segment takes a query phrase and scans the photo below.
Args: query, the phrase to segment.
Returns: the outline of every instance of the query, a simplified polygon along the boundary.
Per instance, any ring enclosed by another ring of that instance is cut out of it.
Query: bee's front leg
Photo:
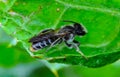
[[[78,41],[74,40],[72,41],[74,42],[68,43],[66,40],[65,43],[69,48],[75,48],[74,45],[77,45],[79,48],[80,43]]]
[[[66,40],[65,43],[69,48],[75,48],[77,52],[81,54],[81,56],[85,58],[86,60],[87,58],[84,54],[79,48],[80,43],[78,41],[74,40],[73,41],[72,43],[68,43]]]

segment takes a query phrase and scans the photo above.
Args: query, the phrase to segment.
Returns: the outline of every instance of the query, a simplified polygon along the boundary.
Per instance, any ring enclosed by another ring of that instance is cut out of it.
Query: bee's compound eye
[[[82,36],[86,34],[86,32],[84,31],[76,31],[77,36],[78,35],[81,35]]]

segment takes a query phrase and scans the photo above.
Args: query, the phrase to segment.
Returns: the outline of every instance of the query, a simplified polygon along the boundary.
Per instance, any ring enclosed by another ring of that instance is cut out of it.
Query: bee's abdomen
[[[47,40],[42,41],[35,43],[33,43],[32,48],[35,50],[41,49],[48,46],[52,44],[52,43],[51,39],[49,39]]]
[[[34,43],[32,44],[32,48],[35,50],[41,49],[51,45],[56,39],[57,38],[48,38],[50,39],[43,40],[36,43]]]

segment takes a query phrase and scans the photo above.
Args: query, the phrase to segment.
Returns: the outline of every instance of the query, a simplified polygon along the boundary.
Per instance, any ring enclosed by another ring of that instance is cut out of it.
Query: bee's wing
[[[34,42],[32,43],[37,42],[38,42],[42,40],[47,37],[52,36],[50,35],[54,35],[54,30],[52,29],[47,29],[45,30],[44,30],[37,35],[33,37],[28,41],[30,42]]]
[[[38,42],[40,38],[38,37],[40,36],[35,36],[31,38],[30,39],[28,42]]]
[[[54,35],[61,37],[59,38],[62,38],[68,34],[69,33],[59,33],[57,34]]]
[[[39,33],[39,35],[48,33],[55,32],[55,30],[51,29],[47,29],[42,31]]]

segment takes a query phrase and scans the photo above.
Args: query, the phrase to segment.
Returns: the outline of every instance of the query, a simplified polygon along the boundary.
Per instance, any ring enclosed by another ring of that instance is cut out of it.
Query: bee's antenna
[[[63,20],[63,22],[67,22],[76,23],[78,23],[70,20],[69,20]]]

